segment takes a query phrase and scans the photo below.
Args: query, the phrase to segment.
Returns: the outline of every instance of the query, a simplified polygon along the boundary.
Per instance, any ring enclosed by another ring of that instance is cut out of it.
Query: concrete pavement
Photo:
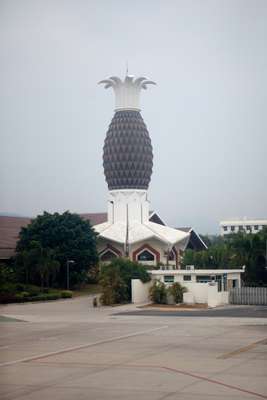
[[[55,400],[64,399],[137,399],[199,400],[206,399],[252,399],[267,398],[266,372],[267,368],[267,322],[265,318],[188,317],[129,315],[118,315],[123,312],[138,311],[134,305],[115,307],[92,308],[92,299],[82,298],[71,300],[33,304],[24,304],[0,306],[0,314],[12,318],[18,318],[20,322],[9,321],[5,319],[0,323],[1,331],[0,360],[1,386],[0,393],[1,399],[36,400],[51,398]]]

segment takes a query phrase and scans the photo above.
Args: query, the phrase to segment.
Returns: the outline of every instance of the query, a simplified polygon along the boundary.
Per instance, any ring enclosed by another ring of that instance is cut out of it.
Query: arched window
[[[101,261],[106,262],[106,261],[110,261],[117,257],[117,254],[114,253],[110,250],[105,251],[101,256],[100,254],[100,257]]]
[[[147,250],[143,250],[142,252],[138,254],[137,259],[139,261],[154,261],[155,257],[153,253],[152,253]]]

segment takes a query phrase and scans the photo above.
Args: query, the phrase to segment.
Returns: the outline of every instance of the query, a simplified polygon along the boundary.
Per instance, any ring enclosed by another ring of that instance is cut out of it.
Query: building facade
[[[250,220],[245,219],[241,220],[229,220],[221,221],[220,224],[220,232],[221,236],[224,236],[230,234],[242,232],[240,233],[257,233],[263,229],[265,227],[267,227],[267,220],[259,220],[261,219],[254,220]]]

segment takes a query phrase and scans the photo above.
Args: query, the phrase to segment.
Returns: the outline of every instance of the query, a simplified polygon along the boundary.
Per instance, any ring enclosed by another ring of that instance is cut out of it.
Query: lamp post
[[[71,260],[67,260],[66,267],[67,265],[67,275],[66,273],[67,277],[66,281],[67,290],[69,290],[69,274],[70,276],[69,272],[70,264],[75,264],[75,261]]]

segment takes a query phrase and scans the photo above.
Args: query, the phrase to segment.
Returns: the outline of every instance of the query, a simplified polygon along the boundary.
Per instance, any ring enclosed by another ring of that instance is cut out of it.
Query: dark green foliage
[[[208,250],[201,251],[197,252],[192,250],[187,250],[184,255],[183,260],[183,266],[189,265],[193,265],[197,268],[212,269],[224,268],[228,269],[235,268],[239,268],[245,265],[246,269],[242,277],[246,285],[252,284],[257,285],[267,285],[266,252],[267,228],[266,228],[256,234],[238,233],[215,239],[213,238],[212,243]]]
[[[182,303],[183,301],[183,294],[187,292],[187,288],[183,286],[178,282],[174,282],[168,289],[169,294],[170,293],[173,298],[175,303]]]
[[[227,243],[222,242],[224,243],[211,245],[207,250],[197,251],[189,249],[185,252],[183,259],[183,265],[195,265],[196,268],[208,269],[229,268],[230,254],[229,249]]]
[[[0,266],[0,287],[4,284],[8,283],[15,282],[16,278],[16,276],[14,270],[12,266],[1,263]]]
[[[139,279],[143,282],[148,282],[150,279],[150,277],[144,266],[135,262],[122,258],[115,258],[110,264],[101,266],[100,278],[99,282],[102,287],[101,303],[107,305],[121,303],[131,301],[131,279]]]
[[[102,288],[102,292],[100,300],[103,305],[109,305],[123,303],[128,300],[126,284],[120,275],[120,271],[116,268],[106,268],[101,272],[100,283]]]
[[[156,280],[151,287],[149,291],[149,295],[152,302],[158,304],[167,304],[167,289],[164,283],[160,282],[161,281]]]
[[[86,281],[89,269],[97,263],[98,259],[96,245],[96,234],[88,221],[83,220],[80,216],[66,212],[62,214],[56,213],[52,214],[45,212],[31,222],[28,226],[21,229],[19,239],[16,250],[16,264],[19,280],[26,283],[44,284],[53,286],[64,287],[66,283],[66,266],[67,260],[73,260],[76,262],[70,266],[70,282],[72,286]]]
[[[57,300],[61,298],[61,297],[60,293],[49,293],[47,294],[40,294],[36,296],[22,296],[21,294],[17,294],[15,297],[15,301],[13,302],[29,302],[42,301]]]
[[[61,291],[61,298],[72,298],[73,294],[72,291],[68,290],[64,290],[66,291]]]
[[[10,283],[0,286],[0,303],[28,302],[39,301],[56,300],[62,298],[72,298],[72,291],[68,291],[66,290],[62,291],[53,289],[43,289],[39,287],[33,285],[19,284]]]

